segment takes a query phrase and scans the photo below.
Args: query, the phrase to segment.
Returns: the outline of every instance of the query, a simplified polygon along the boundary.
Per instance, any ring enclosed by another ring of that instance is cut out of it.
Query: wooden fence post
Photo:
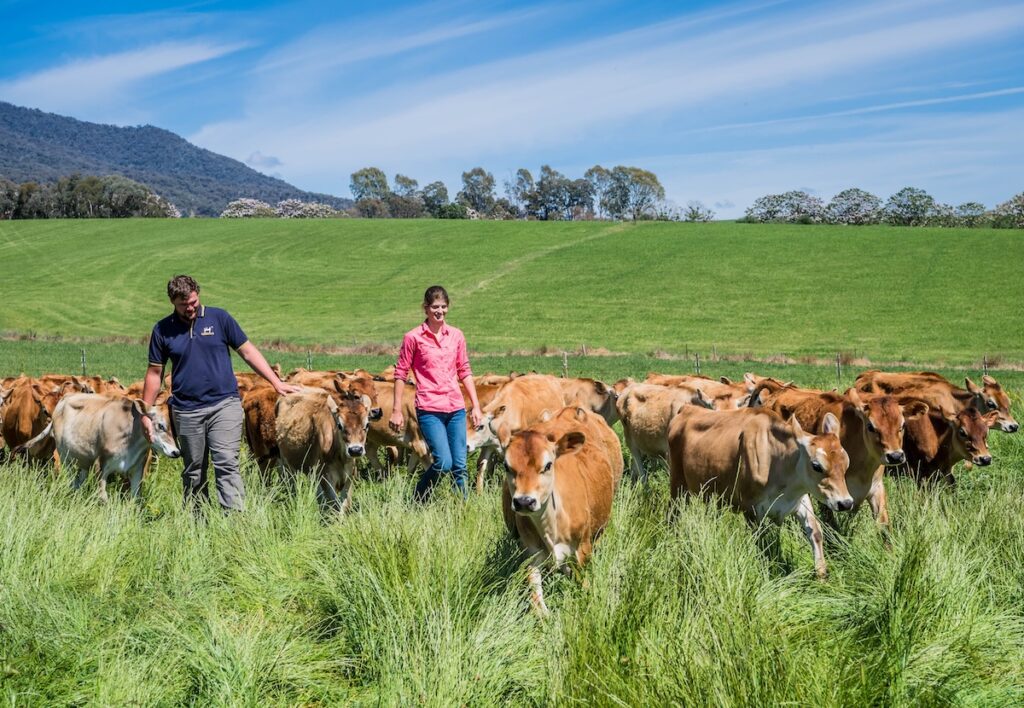
[[[695,352],[695,356],[696,374],[700,375],[701,371],[700,362],[700,357],[699,352]]]
[[[83,347],[81,350],[81,357],[82,377],[87,376],[87,363],[86,352]]]
[[[562,378],[568,378],[568,353],[563,351],[562,356]]]

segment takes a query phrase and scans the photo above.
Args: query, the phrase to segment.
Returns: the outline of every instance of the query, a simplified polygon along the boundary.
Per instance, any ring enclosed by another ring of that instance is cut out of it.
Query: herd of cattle
[[[932,372],[900,373],[867,371],[844,393],[803,388],[776,379],[746,374],[742,382],[696,376],[649,374],[643,383],[626,378],[611,385],[590,378],[560,378],[539,374],[479,376],[475,382],[486,421],[467,430],[469,452],[479,451],[476,485],[481,492],[487,470],[501,454],[506,472],[501,507],[507,525],[528,551],[533,603],[545,613],[539,562],[550,555],[561,568],[570,557],[583,564],[610,516],[613,495],[625,469],[619,438],[610,426],[620,420],[634,480],[646,480],[644,458],[660,458],[668,463],[672,498],[699,494],[723,500],[755,523],[795,515],[810,543],[818,576],[826,575],[821,532],[811,499],[819,501],[825,514],[856,511],[866,501],[880,526],[889,522],[883,478],[886,472],[952,484],[954,464],[989,465],[988,429],[1017,432],[1008,397],[997,381],[986,375],[979,386],[967,378],[963,389]],[[405,429],[398,435],[388,428],[394,389],[390,373],[295,370],[283,377],[303,390],[281,398],[259,375],[236,374],[245,418],[245,440],[261,474],[267,479],[276,467],[286,484],[302,473],[315,476],[321,502],[342,512],[348,509],[360,459],[380,474],[403,455],[410,472],[429,461],[429,451],[416,423],[414,381],[404,388]],[[178,457],[164,390],[153,410],[143,410],[140,381],[125,388],[115,379],[58,375],[0,378],[0,449],[34,463],[77,467],[76,488],[96,466],[100,498],[106,500],[106,481],[116,474],[137,499],[150,452]],[[142,435],[141,416],[151,416],[156,433],[151,443]]]

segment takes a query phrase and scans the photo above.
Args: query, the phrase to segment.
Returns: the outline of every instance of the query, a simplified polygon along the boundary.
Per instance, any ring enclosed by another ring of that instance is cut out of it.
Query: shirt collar
[[[439,330],[437,337],[438,336],[448,336],[450,329],[446,321]],[[434,336],[430,330],[426,319],[421,325],[421,332]]]
[[[177,321],[183,324],[191,325],[193,323],[184,320],[178,316],[176,311],[172,311],[172,317]],[[200,304],[200,309],[198,314],[197,319],[205,317],[205,311],[206,307],[205,304]]]

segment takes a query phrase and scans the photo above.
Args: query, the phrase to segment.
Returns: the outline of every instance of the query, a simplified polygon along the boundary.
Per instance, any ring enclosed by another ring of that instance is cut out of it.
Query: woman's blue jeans
[[[417,417],[420,429],[429,447],[433,460],[432,464],[421,474],[415,490],[415,500],[426,501],[443,473],[451,472],[453,476],[453,484],[465,499],[467,495],[467,470],[466,411],[462,409],[447,413],[416,409]]]

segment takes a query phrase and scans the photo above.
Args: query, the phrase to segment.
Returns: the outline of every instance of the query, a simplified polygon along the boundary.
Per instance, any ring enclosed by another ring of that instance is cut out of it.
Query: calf
[[[79,468],[72,487],[80,488],[94,464],[98,463],[98,494],[101,502],[105,503],[109,500],[106,488],[110,476],[115,474],[128,478],[132,496],[139,501],[144,468],[151,449],[170,458],[180,457],[181,453],[169,431],[166,406],[160,406],[146,412],[142,398],[132,399],[116,395],[86,394],[74,394],[63,397],[54,410],[52,420],[42,433],[26,443],[26,447],[37,445],[45,438],[52,438],[63,466],[74,466]],[[154,433],[152,443],[146,439],[141,420],[145,415],[153,421]]]
[[[45,386],[35,379],[20,376],[13,384],[5,398],[0,431],[0,435],[10,448],[29,462],[46,463],[52,461],[55,449],[52,438],[43,435],[38,442],[30,442],[46,428],[58,403],[64,395],[80,391],[84,384],[69,378],[57,386]]]
[[[957,462],[966,461],[978,466],[991,465],[992,458],[987,445],[987,435],[993,419],[998,415],[998,411],[991,411],[983,416],[972,406],[950,417],[945,416],[941,411],[931,410],[925,415],[908,418],[904,442],[906,462],[895,471],[910,474],[920,483],[935,478],[952,485],[956,482],[951,469]]]
[[[291,473],[302,472],[318,475],[318,498],[343,515],[351,507],[351,489],[355,474],[355,460],[365,454],[367,430],[370,424],[371,401],[367,396],[346,392],[338,402],[324,390],[307,390],[279,398],[276,404],[276,436],[283,469]]]
[[[997,412],[996,416],[989,418],[991,427],[998,427],[1002,432],[1013,433],[1018,431],[1019,425],[1012,415],[1009,397],[995,379],[985,374],[980,387],[969,378],[965,378],[966,389],[959,388],[935,372],[885,372],[874,370],[860,373],[854,385],[859,391],[880,393],[917,398],[927,403],[931,409],[939,410],[947,419],[971,406],[984,414]]]
[[[919,401],[901,406],[893,396],[868,396],[862,399],[855,389],[850,389],[842,396],[836,393],[809,391],[793,388],[784,388],[766,401],[766,407],[779,413],[785,418],[797,417],[804,430],[822,432],[825,415],[832,414],[840,423],[840,440],[849,457],[849,466],[846,477],[847,486],[854,501],[854,512],[867,500],[875,518],[882,527],[887,527],[889,521],[886,493],[883,479],[885,466],[900,466],[907,460],[903,448],[903,432],[907,418],[924,414],[928,407]]]
[[[377,455],[380,448],[396,448],[408,453],[407,469],[411,475],[422,464],[430,466],[431,458],[427,444],[420,431],[415,409],[415,386],[407,382],[403,389],[402,410],[405,423],[403,431],[397,434],[391,430],[388,424],[392,411],[394,398],[394,384],[393,380],[383,381],[373,380],[382,416],[372,422],[368,435],[368,460],[372,469],[381,474],[385,472]]]
[[[683,406],[694,405],[709,409],[714,407],[713,401],[699,389],[683,384],[673,387],[642,383],[634,383],[622,389],[617,400],[618,415],[622,423],[625,442],[631,454],[631,468],[634,481],[640,480],[646,482],[647,474],[642,461],[646,457],[658,457],[668,461],[668,430],[671,421]]]
[[[710,411],[687,405],[673,419],[669,433],[671,495],[674,500],[685,494],[716,495],[745,515],[749,522],[757,523],[766,518],[780,524],[787,515],[795,514],[812,549],[817,575],[822,578],[827,574],[820,527],[811,506],[810,497],[814,497],[833,510],[850,510],[854,503],[845,483],[849,459],[838,438],[839,422],[831,412],[824,416],[821,434],[812,436],[804,432],[797,417],[788,422],[774,412],[751,408],[725,412]]]
[[[546,422],[511,435],[505,451],[506,481],[502,489],[502,510],[508,530],[520,540],[528,556],[528,577],[532,592],[532,603],[538,613],[546,615],[549,611],[544,601],[540,565],[543,559],[550,556],[559,568],[567,569],[565,563],[571,556],[580,565],[584,564],[592,551],[593,544],[609,520],[616,480],[605,446],[589,437],[582,422],[577,426],[560,419],[567,431],[558,436],[546,430]]]

